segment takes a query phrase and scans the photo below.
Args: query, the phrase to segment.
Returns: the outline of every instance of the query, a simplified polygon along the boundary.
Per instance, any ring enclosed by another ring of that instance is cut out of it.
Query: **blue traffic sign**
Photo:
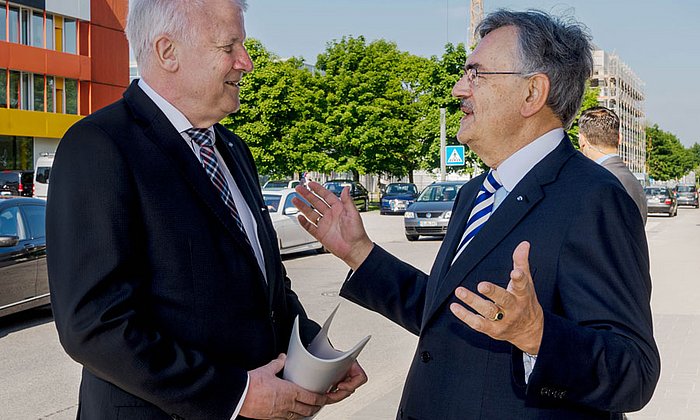
[[[445,152],[446,160],[446,166],[463,166],[465,163],[465,150],[463,144],[458,146],[446,146]]]

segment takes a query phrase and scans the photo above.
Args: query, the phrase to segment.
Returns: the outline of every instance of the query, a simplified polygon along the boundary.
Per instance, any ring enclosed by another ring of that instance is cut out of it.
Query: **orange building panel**
[[[93,83],[91,95],[92,97],[92,113],[120,99],[127,87],[120,87],[95,83]]]
[[[126,25],[126,21],[128,10],[128,2],[125,0],[91,0],[91,21],[93,25],[119,30],[123,31]]]
[[[129,53],[128,44],[124,32],[105,28],[98,26],[92,26],[91,31],[92,37],[91,42],[92,52],[91,56],[92,60],[92,81],[97,83],[110,84],[124,87],[128,86],[129,80]]]

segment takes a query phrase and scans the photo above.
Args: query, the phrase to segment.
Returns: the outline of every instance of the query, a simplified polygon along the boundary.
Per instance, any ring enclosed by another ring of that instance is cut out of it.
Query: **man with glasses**
[[[577,113],[593,65],[588,36],[580,24],[535,11],[515,12],[500,10],[486,17],[477,30],[482,39],[465,64],[465,73],[452,90],[464,113],[457,136],[492,169],[462,187],[455,202],[449,228],[429,275],[392,256],[370,240],[346,190],[339,198],[312,182],[313,193],[297,189],[315,208],[297,201],[303,226],[352,269],[340,295],[382,314],[420,337],[397,415],[401,419],[619,419],[625,411],[640,410],[652,396],[660,371],[659,355],[652,333],[649,262],[644,228],[633,201],[610,173],[575,151],[564,131]]]

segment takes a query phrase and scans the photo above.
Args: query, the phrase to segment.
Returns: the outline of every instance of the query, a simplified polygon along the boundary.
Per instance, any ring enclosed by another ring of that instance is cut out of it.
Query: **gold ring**
[[[293,412],[289,412],[288,416],[286,417],[291,420],[292,418],[293,420],[294,414]]]
[[[494,317],[490,319],[495,322],[502,320],[504,317],[504,312],[499,308]]]

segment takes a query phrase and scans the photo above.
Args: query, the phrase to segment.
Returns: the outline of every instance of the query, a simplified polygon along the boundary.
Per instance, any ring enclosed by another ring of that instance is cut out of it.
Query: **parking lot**
[[[630,414],[630,419],[657,419],[688,420],[700,418],[700,306],[696,304],[700,299],[700,259],[696,258],[700,245],[700,210],[681,206],[677,217],[651,216],[647,224],[654,287],[652,301],[656,336],[661,351],[663,367],[661,379],[651,403],[642,412]],[[353,397],[334,406],[328,406],[317,416],[316,420],[381,420],[394,418],[404,378],[415,347],[416,338],[382,318],[338,297],[337,292],[347,273],[347,267],[331,255],[308,252],[285,258],[285,264],[294,287],[312,318],[323,321],[338,303],[342,305],[331,329],[330,338],[339,349],[346,349],[369,333],[373,337],[359,358],[370,379]],[[0,319],[0,419],[75,419],[80,368],[64,354],[58,342],[49,309],[44,309]],[[380,216],[378,210],[361,214],[366,227],[373,241],[417,267],[428,271],[442,241],[423,237],[415,242],[407,242],[403,232],[402,216]]]

